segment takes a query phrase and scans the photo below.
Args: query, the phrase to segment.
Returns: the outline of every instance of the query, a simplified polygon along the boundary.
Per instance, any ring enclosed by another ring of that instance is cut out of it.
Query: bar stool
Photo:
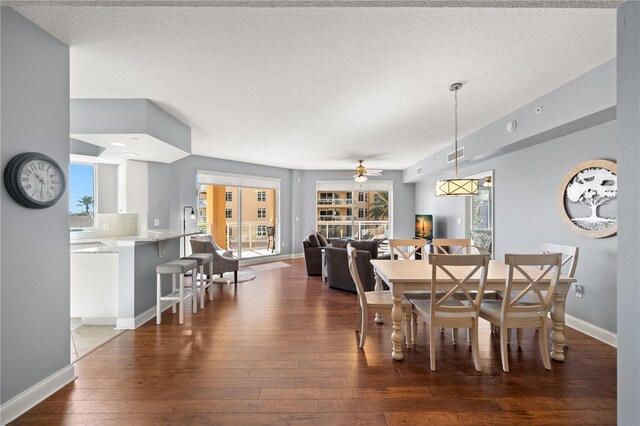
[[[200,309],[204,309],[204,296],[205,290],[211,286],[213,275],[212,273],[213,269],[213,255],[210,253],[193,253],[190,255],[182,258],[182,260],[193,260],[197,261],[199,272],[199,277],[192,280],[192,287],[197,283],[200,295]],[[204,270],[205,265],[209,265],[208,271],[209,273],[207,277],[205,277]],[[213,292],[209,290],[209,300],[213,300]]]
[[[190,290],[185,291],[184,284],[184,278],[187,271],[192,271],[192,278],[197,272],[198,261],[194,260],[180,259],[161,264],[156,266],[157,280],[157,302],[156,323],[161,324],[161,302],[167,300],[172,301],[172,312],[176,313],[176,302],[180,303],[179,310],[179,323],[183,325],[184,319],[184,309],[183,302],[190,297],[192,301],[193,314],[197,311],[197,300],[194,296],[193,292],[195,286]],[[172,278],[172,290],[170,294],[162,296],[161,276],[167,274],[171,274]],[[176,279],[179,278],[179,285],[176,290]]]

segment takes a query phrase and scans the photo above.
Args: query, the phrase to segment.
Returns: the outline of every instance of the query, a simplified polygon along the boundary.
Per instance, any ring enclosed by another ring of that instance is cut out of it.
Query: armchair
[[[237,278],[239,263],[238,259],[234,258],[231,252],[220,248],[212,238],[210,235],[209,235],[191,237],[190,241],[193,254],[194,253],[211,253],[213,256],[213,271],[207,271],[207,274],[218,274],[222,275],[225,272],[234,272],[234,283],[237,284]]]

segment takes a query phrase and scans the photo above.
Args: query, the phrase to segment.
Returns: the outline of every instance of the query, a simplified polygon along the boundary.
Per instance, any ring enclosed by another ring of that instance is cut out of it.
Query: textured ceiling
[[[148,98],[192,128],[192,152],[196,154],[298,169],[353,169],[357,158],[366,158],[369,168],[402,169],[453,141],[453,97],[447,87],[456,80],[466,83],[459,95],[461,136],[467,135],[615,56],[615,9],[463,8],[307,8],[141,7],[50,6],[40,3],[11,6],[38,25],[71,47],[71,96],[75,98]]]

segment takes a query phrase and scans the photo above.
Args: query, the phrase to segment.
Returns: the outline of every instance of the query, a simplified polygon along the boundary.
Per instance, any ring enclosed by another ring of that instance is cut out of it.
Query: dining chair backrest
[[[410,260],[415,257],[416,254],[420,254],[422,260],[426,261],[428,256],[426,254],[426,247],[427,241],[423,239],[390,239],[389,242],[391,260],[399,259],[404,260]]]
[[[431,265],[431,293],[432,297],[431,316],[432,321],[436,316],[472,316],[478,314],[484,293],[490,259],[490,256],[485,254],[452,256],[447,254],[431,254],[428,261]],[[464,279],[456,278],[463,275],[453,269],[464,268]],[[458,303],[462,298],[464,304]]]
[[[538,245],[540,252],[544,254],[559,253],[562,255],[561,270],[564,269],[563,275],[573,278],[575,277],[575,273],[577,266],[579,251],[579,247],[561,245],[548,243],[540,243]]]
[[[505,254],[505,263],[508,267],[503,301],[501,311],[504,319],[510,316],[523,318],[530,317],[545,317],[550,307],[556,286],[560,277],[561,253],[552,253],[550,254]],[[515,279],[523,279],[527,282],[523,288],[515,288]],[[523,304],[518,303],[528,294],[527,303]]]
[[[357,249],[350,244],[347,244],[348,265],[351,276],[355,284],[356,289],[359,301],[364,305],[366,301],[365,291],[361,280],[359,274],[357,266]]]
[[[433,245],[433,252],[436,254],[471,254],[471,240],[467,238],[453,238],[455,239],[436,238],[431,242]],[[453,249],[453,252],[448,251]]]

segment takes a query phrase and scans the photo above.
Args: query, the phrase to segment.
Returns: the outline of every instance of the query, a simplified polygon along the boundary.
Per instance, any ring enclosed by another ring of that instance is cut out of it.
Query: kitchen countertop
[[[168,240],[199,234],[201,232],[195,231],[186,232],[175,230],[170,230],[151,230],[139,235],[126,237],[117,237],[117,246],[129,246]]]
[[[120,237],[93,237],[85,239],[72,239],[70,243],[71,245],[71,253],[76,254],[88,254],[119,253],[118,247],[129,247],[138,245],[158,242],[162,244],[169,240],[198,234],[201,232],[193,231],[184,232],[180,230],[158,229],[160,230],[150,230],[140,235]]]

